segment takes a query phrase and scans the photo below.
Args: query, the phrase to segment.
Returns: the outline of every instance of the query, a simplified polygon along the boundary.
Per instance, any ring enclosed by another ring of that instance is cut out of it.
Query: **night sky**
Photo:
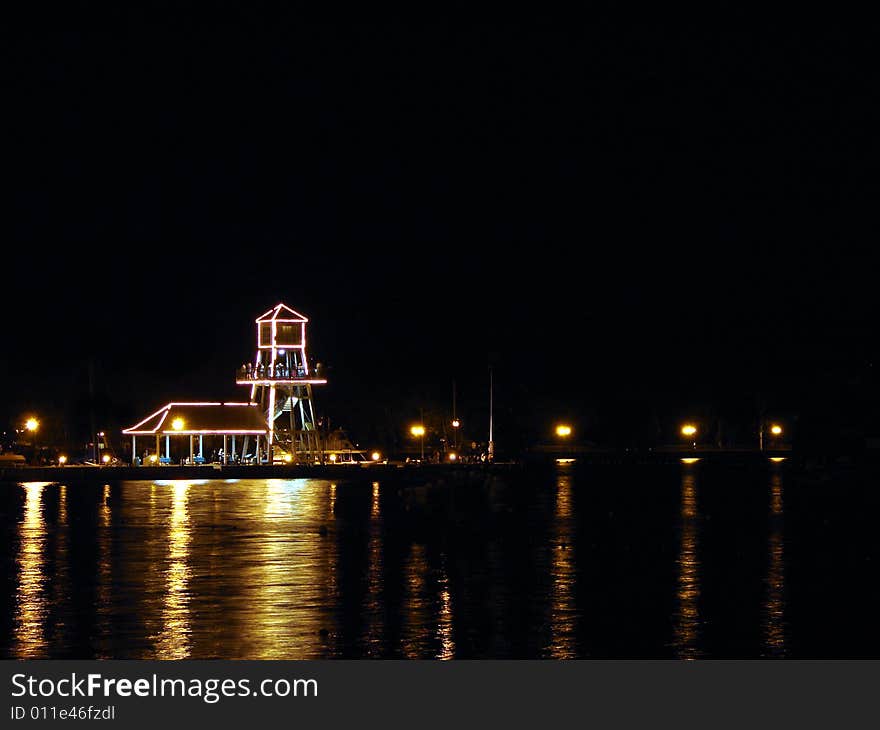
[[[485,439],[489,364],[495,375],[499,443],[513,449],[546,436],[557,417],[572,419],[582,437],[610,445],[669,440],[670,426],[685,415],[727,420],[729,433],[746,432],[758,408],[796,422],[876,417],[876,298],[878,89],[873,42],[850,31],[744,30],[716,22],[705,25],[311,25],[290,14],[243,2],[195,13],[176,4],[90,16],[83,8],[9,20],[4,31],[3,383],[0,408],[8,423],[30,409],[64,422],[71,439],[82,429],[91,361],[102,422],[125,427],[171,399],[242,397],[232,371],[254,353],[254,319],[281,300],[310,317],[311,356],[328,366],[331,384],[316,396],[317,408],[361,441],[388,441],[420,412],[449,409],[455,379],[459,410],[474,437]]]

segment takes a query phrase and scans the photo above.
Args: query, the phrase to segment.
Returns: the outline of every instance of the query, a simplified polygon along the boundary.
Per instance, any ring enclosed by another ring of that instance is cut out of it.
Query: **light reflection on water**
[[[575,532],[571,473],[565,466],[561,466],[557,477],[553,526],[550,548],[552,554],[551,561],[552,595],[550,607],[550,644],[547,652],[548,658],[560,659],[575,658],[578,616],[575,597],[577,578],[577,568],[574,536]]]
[[[374,481],[371,485],[371,501],[369,525],[369,536],[367,550],[367,584],[363,602],[363,613],[365,621],[365,627],[363,639],[364,657],[381,657],[384,638],[384,628],[382,598],[383,585],[382,522],[380,503],[380,484]],[[335,504],[336,485],[331,485],[331,505]]]
[[[24,515],[19,527],[18,576],[18,588],[15,605],[15,637],[13,655],[20,658],[39,658],[44,656],[46,646],[44,630],[48,606],[44,592],[48,578],[44,569],[44,547],[48,536],[41,510],[43,494],[48,484],[44,482],[27,482],[21,485],[25,492]]]
[[[453,491],[449,484],[432,488],[316,480],[211,480],[80,484],[26,483],[15,486],[11,521],[9,614],[0,642],[3,656],[24,658],[55,657],[298,659],[334,657],[404,657],[437,659],[521,656],[575,659],[590,647],[600,656],[625,646],[627,655],[647,654],[626,643],[632,623],[660,613],[654,639],[665,655],[689,659],[710,655],[703,630],[713,617],[712,588],[728,578],[704,544],[705,523],[697,501],[713,497],[697,465],[683,465],[677,481],[653,484],[677,518],[672,522],[651,506],[634,522],[619,521],[620,495],[566,464],[558,466],[551,479],[524,486],[495,480]],[[755,487],[769,491],[769,533],[754,528],[755,548],[765,559],[753,579],[760,589],[754,602],[756,654],[788,656],[786,562],[781,468]],[[767,497],[753,524],[767,525]],[[608,626],[619,626],[619,634],[607,635]],[[655,537],[669,545],[658,552]]]
[[[784,613],[785,581],[785,570],[783,532],[783,492],[782,475],[777,471],[770,476],[770,530],[768,540],[768,570],[766,580],[766,603],[764,609],[764,623],[763,628],[765,647],[765,655],[773,657],[785,657],[785,617]]]
[[[156,659],[187,659],[191,651],[190,600],[190,586],[191,574],[189,553],[190,533],[187,502],[190,485],[185,482],[177,482],[171,486],[172,492],[172,502],[169,523],[168,548],[164,571],[165,585],[164,598],[161,617],[161,630],[156,640]]]
[[[701,656],[700,644],[701,622],[699,609],[700,589],[700,563],[698,533],[697,483],[695,470],[691,464],[683,467],[681,482],[680,543],[677,565],[677,606],[674,616],[675,620],[673,645],[678,658],[687,659],[695,659]]]

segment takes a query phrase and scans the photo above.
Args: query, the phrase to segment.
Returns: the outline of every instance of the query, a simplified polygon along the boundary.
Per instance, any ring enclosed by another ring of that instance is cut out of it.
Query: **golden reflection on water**
[[[424,544],[413,544],[404,565],[405,594],[403,605],[401,649],[404,656],[411,659],[424,658],[428,649],[425,643],[425,634],[422,628],[429,624],[429,609],[427,593],[427,572],[428,568]]]
[[[577,654],[576,643],[577,613],[575,596],[576,582],[576,557],[573,538],[575,530],[573,522],[572,485],[571,476],[567,469],[560,469],[557,477],[555,510],[550,545],[552,551],[551,564],[552,588],[550,614],[550,643],[546,650],[549,658],[560,659],[574,658]]]
[[[101,502],[98,511],[97,602],[98,633],[102,637],[108,637],[112,634],[111,619],[111,599],[113,594],[112,558],[111,546],[112,534],[112,516],[110,503],[111,493],[111,488],[109,484],[104,484],[102,491]],[[99,651],[96,658],[111,658],[106,652]]]
[[[437,623],[437,637],[440,648],[436,658],[442,660],[452,660],[455,655],[455,643],[453,633],[453,620],[452,601],[449,586],[449,578],[444,559],[439,580],[440,587],[439,598],[439,615]]]
[[[44,488],[50,483],[44,482],[25,482],[20,485],[25,491],[24,514],[18,530],[19,542],[18,559],[18,582],[15,605],[13,648],[13,656],[21,659],[36,658],[44,655],[46,644],[44,629],[48,608],[44,592],[46,587],[45,558],[46,526],[41,511]]]
[[[364,597],[363,610],[365,618],[365,630],[363,640],[366,655],[372,657],[381,656],[384,637],[383,592],[383,576],[384,566],[382,554],[383,545],[379,482],[372,482],[369,539],[367,549],[367,589]],[[335,485],[331,490],[331,499],[335,500]]]
[[[189,558],[190,530],[188,507],[188,498],[191,487],[187,482],[175,482],[172,487],[172,506],[170,515],[169,526],[167,566],[165,574],[166,587],[162,611],[162,628],[156,642],[157,659],[185,659],[190,655],[191,643],[191,631],[189,611],[190,595],[189,587],[190,573]]]
[[[680,547],[677,562],[677,606],[674,616],[675,620],[673,646],[678,657],[684,659],[694,659],[700,656],[699,642],[701,629],[701,620],[699,614],[700,580],[700,564],[698,550],[697,522],[698,518],[696,477],[693,465],[684,465],[682,473],[680,519]]]
[[[67,493],[67,485],[60,485],[58,495],[58,502],[57,523],[55,529],[55,547],[54,572],[52,582],[52,600],[55,607],[64,605],[71,592],[69,562],[69,539]],[[62,642],[66,628],[64,619],[60,617],[53,622],[51,629],[51,644],[56,645]]]
[[[273,479],[247,481],[248,497],[242,506],[262,502],[262,510],[253,509],[248,516],[260,515],[259,554],[249,554],[238,575],[242,591],[247,598],[239,629],[243,657],[265,659],[313,659],[332,654],[337,627],[327,607],[335,605],[338,570],[335,552],[330,549],[325,530],[316,529],[326,518],[331,485],[322,480],[302,479],[286,480]]]
[[[764,610],[763,632],[766,656],[781,657],[785,655],[785,623],[784,610],[785,576],[783,532],[783,490],[782,475],[778,472],[773,472],[770,481],[770,530],[768,540],[768,571],[766,579],[766,598]]]

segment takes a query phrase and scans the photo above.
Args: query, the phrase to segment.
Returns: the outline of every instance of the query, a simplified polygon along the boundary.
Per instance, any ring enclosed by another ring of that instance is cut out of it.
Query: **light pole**
[[[31,433],[32,445],[34,454],[33,456],[35,464],[38,463],[38,457],[36,435],[40,425],[39,421],[35,417],[31,417],[26,420],[25,426],[26,430]]]
[[[782,427],[777,424],[771,424],[770,431],[773,438],[772,443],[772,447],[778,446],[778,438],[782,435],[783,431]]]
[[[422,424],[416,424],[411,427],[410,431],[412,435],[419,438],[420,442],[420,461],[423,462],[424,460],[424,441],[425,429]]]
[[[694,449],[696,449],[696,439],[697,429],[695,425],[689,423],[685,424],[681,427],[681,434],[687,438],[692,440],[692,444]]]

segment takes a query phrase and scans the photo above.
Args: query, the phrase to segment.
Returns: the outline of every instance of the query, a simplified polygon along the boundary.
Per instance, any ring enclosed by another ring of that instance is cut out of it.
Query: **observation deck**
[[[237,385],[320,385],[328,383],[325,377],[317,373],[307,374],[303,368],[276,367],[274,372],[269,368],[250,369],[238,368],[235,375]]]

